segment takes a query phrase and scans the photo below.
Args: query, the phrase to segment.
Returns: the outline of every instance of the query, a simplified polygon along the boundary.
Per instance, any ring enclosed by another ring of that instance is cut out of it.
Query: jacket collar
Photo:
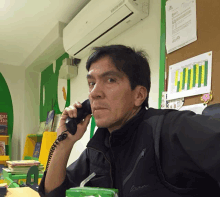
[[[133,117],[129,120],[119,129],[115,130],[110,134],[107,128],[98,128],[91,140],[88,142],[87,147],[94,148],[101,151],[106,152],[109,148],[109,144],[113,147],[121,146],[128,142],[132,137],[132,136],[141,122],[142,122],[145,112],[146,114],[146,110],[145,108],[141,108],[141,110]]]

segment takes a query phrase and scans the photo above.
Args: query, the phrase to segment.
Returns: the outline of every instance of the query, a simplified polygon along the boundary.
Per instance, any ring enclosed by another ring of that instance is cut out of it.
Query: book
[[[6,167],[2,164],[0,164],[0,179],[4,179],[2,171],[4,167],[5,168]]]
[[[0,113],[0,135],[8,135],[8,118],[7,113],[1,112]]]
[[[3,168],[6,172],[10,172],[12,174],[27,174],[31,166],[15,166],[13,167],[11,166],[7,168]],[[41,163],[38,167],[37,165],[39,173],[43,173],[44,169],[44,167]]]
[[[25,170],[30,168],[32,166],[15,166],[13,167],[11,166],[7,168],[12,171],[14,171]],[[41,164],[40,164],[36,167],[38,167],[38,170],[43,170],[44,168],[45,167]]]
[[[62,114],[56,114],[54,118],[53,126],[52,127],[52,131],[56,132],[59,126],[59,122]]]
[[[0,141],[0,156],[2,156],[6,155],[5,146],[5,142],[4,141]]]
[[[8,188],[8,187],[7,183],[0,183],[0,187],[4,187]]]
[[[46,121],[42,122],[40,122],[40,123],[37,134],[43,134],[45,127],[45,125]]]
[[[39,155],[41,146],[41,142],[36,142],[35,147],[33,154],[33,157],[38,158],[39,158]]]
[[[52,131],[52,127],[54,119],[55,112],[56,111],[52,110],[47,113],[47,117],[45,125],[45,127],[44,131]]]
[[[40,162],[35,160],[15,160],[11,161],[6,161],[6,165],[7,163],[8,167],[21,166],[31,166],[36,165],[36,166],[40,165]]]

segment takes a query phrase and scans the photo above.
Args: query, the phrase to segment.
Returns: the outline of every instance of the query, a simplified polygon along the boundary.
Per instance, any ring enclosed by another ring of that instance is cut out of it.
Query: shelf
[[[8,146],[9,136],[4,135],[0,135],[0,141],[4,141],[6,146],[7,144]]]
[[[7,161],[9,160],[9,156],[7,155],[3,155],[5,156],[0,156],[0,160]]]
[[[7,135],[0,135],[0,139],[3,138],[7,139],[8,138],[10,137]]]
[[[10,160],[10,156],[8,155],[4,155],[6,156],[0,156],[0,164],[2,164],[6,165],[6,161]]]
[[[25,160],[34,160],[39,161],[39,158],[29,156],[25,156],[24,159]]]
[[[42,134],[31,134],[27,135],[27,137],[42,137],[44,135]]]

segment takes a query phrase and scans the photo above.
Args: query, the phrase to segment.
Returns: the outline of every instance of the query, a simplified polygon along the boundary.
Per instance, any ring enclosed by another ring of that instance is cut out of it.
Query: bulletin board
[[[163,54],[161,54],[160,61],[160,67],[164,63],[164,68],[167,72],[167,81],[169,76],[169,66],[174,64],[196,56],[207,52],[212,51],[212,74],[211,87],[213,98],[207,105],[218,103],[220,103],[220,16],[219,12],[220,8],[220,1],[218,0],[206,1],[208,0],[196,0],[196,5],[197,27],[197,41],[194,42],[173,52],[169,54],[164,53],[164,62],[163,60]],[[202,95],[197,95],[195,96],[185,97],[184,105],[189,105],[201,103],[203,102],[200,99]],[[161,17],[165,17],[165,0],[161,0]],[[161,80],[165,80],[161,73],[160,75],[160,87],[162,83],[161,91],[167,90],[167,84],[163,84]],[[161,23],[161,39],[165,39],[164,32],[164,24]],[[165,45],[165,40],[161,40],[161,48],[163,52]],[[164,22],[161,18],[161,22],[165,23]]]

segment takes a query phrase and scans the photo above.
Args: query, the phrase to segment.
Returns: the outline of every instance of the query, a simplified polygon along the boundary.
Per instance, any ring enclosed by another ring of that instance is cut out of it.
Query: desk
[[[19,187],[17,188],[8,188],[7,191],[8,189],[6,196],[7,197],[39,197],[41,196],[37,193],[39,192],[37,192],[32,189],[28,187]]]

